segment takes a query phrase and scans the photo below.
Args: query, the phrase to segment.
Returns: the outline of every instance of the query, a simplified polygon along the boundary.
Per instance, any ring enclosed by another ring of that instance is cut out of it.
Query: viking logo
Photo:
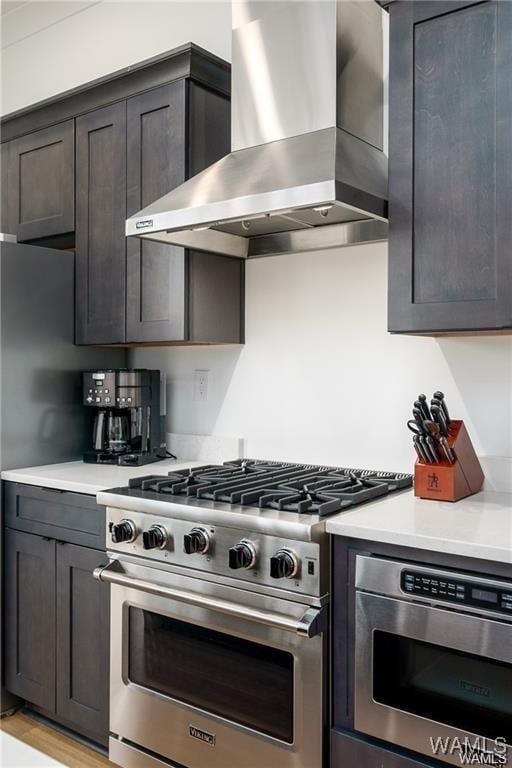
[[[202,741],[210,746],[215,747],[215,735],[200,729],[192,725],[189,725],[189,735],[194,738]]]

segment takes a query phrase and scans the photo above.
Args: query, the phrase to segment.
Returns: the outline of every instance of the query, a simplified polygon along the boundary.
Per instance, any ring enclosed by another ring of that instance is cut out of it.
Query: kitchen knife
[[[421,409],[414,407],[413,406],[412,412],[413,418],[416,422],[422,433],[424,433],[425,432],[424,421],[423,413]]]
[[[413,445],[417,454],[419,460],[423,462],[424,458],[423,454],[419,445],[419,437],[418,435],[414,435],[413,440]]]
[[[442,405],[441,400],[437,399],[436,397],[432,397],[430,405],[430,407],[434,406],[440,408],[442,411]],[[444,410],[443,413],[444,415]]]
[[[414,439],[419,450],[421,454],[423,463],[430,463],[430,457],[429,452],[428,454],[424,445],[423,446],[422,437],[417,435]]]
[[[418,436],[418,443],[423,453],[425,462],[428,463],[432,463],[432,460],[430,452],[426,442],[426,436]]]
[[[439,463],[439,457],[436,445],[434,438],[430,434],[425,438],[426,440],[427,446],[430,452],[430,454],[434,463]]]
[[[441,437],[439,442],[443,450],[445,456],[451,465],[455,462],[456,458],[452,448],[451,448],[446,437]]]
[[[436,391],[433,395],[434,398],[440,401],[447,425],[448,429],[451,421],[448,409],[446,403],[444,394],[440,391]]]
[[[425,402],[425,404],[424,404],[418,399],[413,402],[413,407],[420,411],[421,417],[423,420],[431,418],[430,413],[429,411],[427,416],[428,407]]]
[[[433,419],[439,426],[442,437],[448,435],[448,427],[445,419],[444,412],[441,406],[437,404],[433,401],[431,407],[431,411]]]
[[[431,416],[427,402],[426,394],[420,394],[414,404],[416,408],[419,402],[419,406],[423,413],[425,419],[430,420]]]

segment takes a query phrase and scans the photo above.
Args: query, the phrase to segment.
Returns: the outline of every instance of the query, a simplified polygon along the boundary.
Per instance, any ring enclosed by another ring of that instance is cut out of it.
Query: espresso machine
[[[95,409],[92,449],[85,452],[83,458],[86,463],[112,464],[137,466],[157,461],[166,458],[165,427],[165,410],[162,406],[165,401],[165,390],[158,370],[136,369],[108,369],[83,372],[83,401],[84,405]]]

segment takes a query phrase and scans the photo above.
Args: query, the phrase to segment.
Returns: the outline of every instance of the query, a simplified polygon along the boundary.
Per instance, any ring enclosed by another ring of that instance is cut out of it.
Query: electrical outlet
[[[195,370],[194,375],[194,401],[199,402],[206,402],[208,399],[208,384],[209,370]]]

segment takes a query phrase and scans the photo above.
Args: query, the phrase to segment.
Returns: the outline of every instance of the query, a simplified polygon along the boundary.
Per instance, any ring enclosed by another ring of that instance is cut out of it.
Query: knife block
[[[456,501],[476,493],[481,489],[484,478],[483,471],[463,421],[453,419],[447,439],[455,454],[456,459],[453,465],[444,458],[439,464],[427,464],[417,459],[415,466],[414,494],[420,498],[444,501]]]

